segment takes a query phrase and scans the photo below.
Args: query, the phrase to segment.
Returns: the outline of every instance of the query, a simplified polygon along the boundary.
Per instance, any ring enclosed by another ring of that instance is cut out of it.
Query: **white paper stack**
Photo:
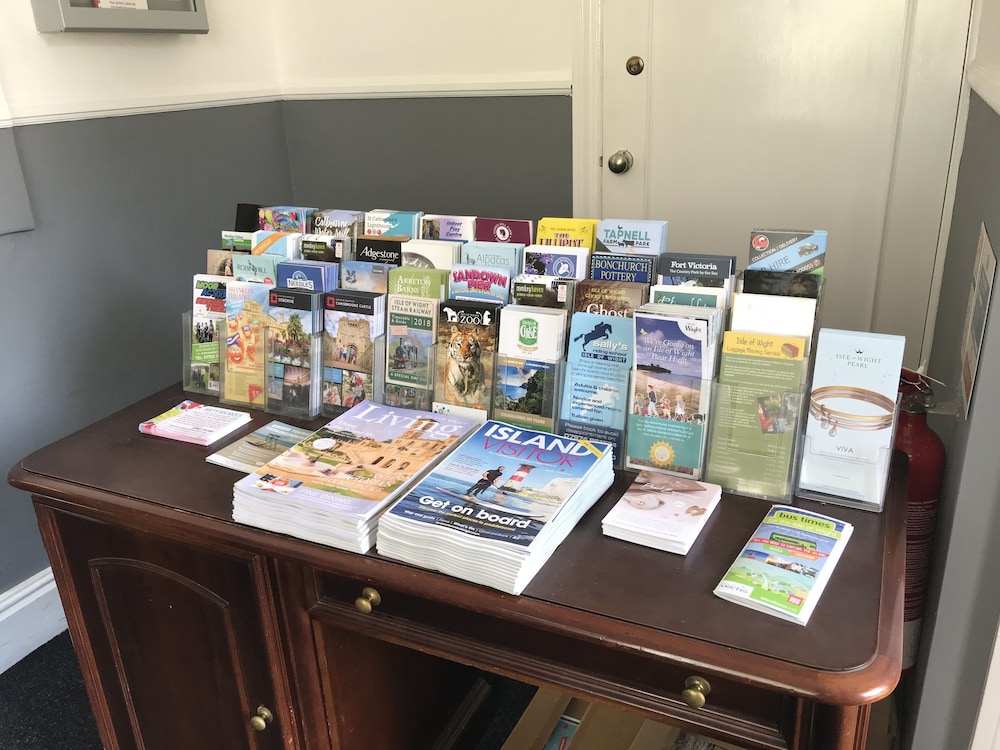
[[[602,528],[605,535],[637,544],[682,555],[687,554],[719,503],[722,495],[721,486],[643,469],[637,476],[618,502],[603,519]]]
[[[381,518],[376,541],[379,554],[514,594],[519,595],[585,513],[614,482],[611,446],[520,428],[492,420],[483,425],[392,506]]]

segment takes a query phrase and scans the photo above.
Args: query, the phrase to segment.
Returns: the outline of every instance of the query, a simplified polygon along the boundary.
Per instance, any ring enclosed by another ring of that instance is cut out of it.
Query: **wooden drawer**
[[[724,674],[724,664],[718,671],[686,667],[680,659],[668,653],[651,653],[604,641],[595,634],[574,632],[554,626],[559,616],[533,622],[513,622],[497,615],[393,589],[376,582],[317,572],[315,579],[316,600],[309,607],[312,618],[333,627],[538,685],[553,686],[591,700],[613,702],[689,730],[756,748],[792,748],[791,729],[797,716],[807,707],[803,702],[783,694],[740,682]],[[704,705],[696,709],[686,704],[682,696],[695,676],[709,685]]]

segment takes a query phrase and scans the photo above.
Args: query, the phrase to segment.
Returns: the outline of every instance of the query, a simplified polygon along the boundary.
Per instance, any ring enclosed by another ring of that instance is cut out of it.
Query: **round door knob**
[[[626,62],[626,69],[629,74],[635,76],[639,75],[644,69],[644,60],[638,56],[630,56]]]
[[[260,705],[257,710],[257,714],[250,719],[251,728],[259,732],[263,731],[273,722],[273,714],[267,707]]]
[[[700,677],[692,676],[685,679],[685,690],[681,692],[681,697],[684,703],[693,708],[700,708],[704,706],[706,702],[706,696],[710,693],[711,689],[708,681]]]
[[[369,587],[365,587],[362,591],[360,596],[355,600],[355,606],[357,610],[364,614],[370,614],[381,602],[381,598],[379,593],[375,588]]]
[[[608,167],[611,172],[617,174],[621,174],[627,172],[633,165],[633,155],[627,150],[620,150],[612,154],[608,159]]]

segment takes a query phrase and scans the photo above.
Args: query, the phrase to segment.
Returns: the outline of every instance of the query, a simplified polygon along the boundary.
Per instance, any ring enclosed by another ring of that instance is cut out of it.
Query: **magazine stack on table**
[[[365,552],[373,545],[380,513],[475,428],[475,422],[461,417],[393,407],[363,401],[234,484],[233,519],[242,523],[350,551]]]
[[[614,477],[611,446],[517,427],[493,420],[486,422],[389,508],[379,523],[377,546],[379,554],[513,594],[520,593],[586,512],[612,484]]]
[[[602,522],[603,533],[607,536],[665,551],[683,555],[688,553],[721,499],[723,489],[719,485],[697,481],[684,477],[643,469]]]

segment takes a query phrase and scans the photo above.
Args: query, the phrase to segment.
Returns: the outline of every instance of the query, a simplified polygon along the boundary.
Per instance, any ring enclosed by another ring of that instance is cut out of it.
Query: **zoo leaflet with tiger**
[[[488,411],[490,407],[495,378],[497,346],[501,304],[479,300],[461,300],[449,299],[440,303],[437,329],[438,335],[435,358],[434,402]]]

